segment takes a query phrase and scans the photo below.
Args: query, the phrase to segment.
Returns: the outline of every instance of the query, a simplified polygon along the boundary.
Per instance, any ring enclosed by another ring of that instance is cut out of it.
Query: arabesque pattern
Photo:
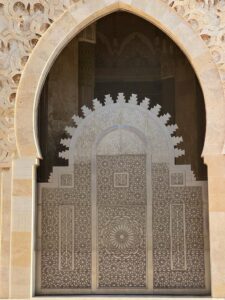
[[[14,128],[14,107],[16,95],[21,75],[28,59],[40,38],[51,25],[57,19],[72,5],[82,5],[84,0],[60,0],[56,1],[52,0],[0,0],[0,37],[1,41],[0,54],[0,67],[1,71],[0,78],[0,143],[0,162],[6,162],[11,160],[12,155],[16,150]],[[213,59],[219,70],[223,84],[225,85],[225,1],[211,0],[157,0],[165,2],[181,16],[183,17],[205,42],[211,53]]]
[[[133,155],[103,156],[97,155],[97,195],[98,243],[97,251],[98,259],[98,288],[147,288],[147,283],[146,262],[147,258],[146,245],[147,207],[146,176],[146,155]],[[119,187],[115,187],[113,180],[115,174],[125,171],[129,176],[130,180],[128,185]]]

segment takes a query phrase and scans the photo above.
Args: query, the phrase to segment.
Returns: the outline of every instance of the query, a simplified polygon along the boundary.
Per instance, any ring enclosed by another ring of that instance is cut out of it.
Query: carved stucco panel
[[[74,115],[73,119],[77,127],[66,127],[66,132],[71,136],[60,141],[67,149],[59,155],[68,160],[68,167],[54,167],[48,183],[38,183],[40,209],[39,226],[40,248],[37,254],[37,265],[40,271],[37,277],[39,294],[92,293],[128,293],[139,292],[144,294],[165,292],[172,293],[206,293],[209,288],[207,280],[209,273],[207,269],[208,253],[206,248],[208,229],[203,226],[207,219],[203,207],[206,202],[206,182],[196,181],[189,165],[174,165],[177,154],[184,155],[184,151],[175,152],[174,141],[179,143],[181,139],[170,132],[171,128],[176,129],[173,125],[166,125],[169,118],[168,114],[159,115],[159,105],[152,107],[148,98],[137,104],[138,97],[134,93],[127,102],[123,94],[119,93],[116,102],[108,94],[103,105],[97,99],[93,100],[93,110],[85,106],[81,107],[85,118]],[[168,152],[170,156],[161,155],[159,149],[155,147],[163,138],[167,143],[161,148],[161,152]],[[136,137],[136,143],[143,147],[137,147],[133,140],[129,140],[131,131]],[[111,132],[118,132],[114,139],[105,138],[108,134],[111,138]],[[134,106],[140,116],[129,113]],[[87,255],[86,264],[83,263],[83,252]],[[93,128],[93,135],[87,135],[89,128]],[[128,143],[129,147],[124,147],[124,140]],[[142,127],[141,119],[147,126]],[[102,123],[106,115],[109,119]],[[113,147],[113,143],[120,146]],[[109,110],[115,113],[108,114]],[[155,128],[154,132],[149,128]],[[91,153],[87,149],[92,149]]]
[[[71,5],[82,5],[83,0],[60,0],[56,1],[52,0],[0,0],[0,78],[0,147],[1,151],[0,156],[0,161],[5,162],[10,161],[12,154],[16,152],[16,148],[14,134],[14,107],[16,95],[21,75],[24,69],[25,64],[40,38],[54,21],[62,15]],[[225,87],[225,0],[161,0],[165,2],[184,18],[206,43],[219,70],[222,81]]]

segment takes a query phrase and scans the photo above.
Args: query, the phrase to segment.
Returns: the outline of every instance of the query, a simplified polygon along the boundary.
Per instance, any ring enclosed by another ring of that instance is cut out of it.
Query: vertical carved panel
[[[186,268],[186,254],[185,233],[185,208],[184,204],[171,204],[170,209],[170,230],[171,236],[170,234],[171,242],[171,269],[174,270],[185,270]]]
[[[203,226],[202,186],[170,186],[169,165],[161,163],[154,163],[152,166],[152,181],[153,225],[153,285],[154,289],[167,289],[171,290],[182,289],[205,289],[205,272],[204,249]]]
[[[174,147],[182,138],[170,136],[176,127],[170,124],[162,133],[160,128],[168,121],[168,115],[160,116],[156,127],[156,115],[159,111],[159,106],[153,107],[154,117],[150,118],[152,110],[148,111],[149,99],[142,101],[140,110],[133,107],[137,101],[136,96],[132,95],[128,105],[123,94],[119,94],[115,108],[110,96],[106,97],[106,106],[95,100],[93,113],[86,107],[83,114],[88,118],[82,119],[75,117],[78,127],[73,135],[72,141],[76,140],[76,149],[71,148],[61,153],[61,157],[74,156],[75,165],[73,175],[70,167],[55,168],[50,183],[42,187],[42,211],[41,288],[46,291],[54,289],[62,293],[67,289],[71,293],[139,293],[186,293],[190,292],[203,294],[208,290],[205,258],[207,254],[204,243],[203,214],[203,183],[195,181],[190,166],[175,166],[170,158],[180,157],[185,151]],[[144,130],[139,142],[132,130],[137,127],[137,132]],[[169,141],[165,139],[165,130],[169,130]],[[118,133],[113,126],[119,122]],[[69,145],[72,140],[68,139],[62,142]],[[128,111],[122,110],[126,106],[130,107]],[[98,116],[98,106],[102,114]],[[98,154],[94,159],[94,149]],[[149,113],[141,114],[144,109]],[[151,144],[151,153],[147,146]],[[114,129],[109,132],[110,125]],[[145,141],[146,131],[148,134]]]
[[[42,228],[41,233],[42,237],[41,250],[41,288],[45,291],[54,290],[58,293],[63,293],[67,290],[82,289],[91,289],[91,259],[92,255],[91,230],[91,168],[90,163],[80,163],[74,165],[74,188],[42,188]]]
[[[71,290],[91,289],[92,276],[97,276],[97,288],[132,292],[133,288],[151,292],[147,283],[148,274],[152,271],[148,269],[150,256],[147,255],[147,244],[151,238],[150,229],[147,224],[149,213],[147,203],[146,160],[145,155],[120,155],[106,156],[97,156],[97,209],[95,217],[97,221],[96,234],[97,258],[97,266],[96,273],[92,271],[92,260],[93,242],[91,237],[93,232],[91,216],[93,206],[91,202],[91,163],[83,163],[75,164],[74,179],[74,188],[42,188],[42,232],[41,255],[41,287],[43,291],[54,290],[61,292]],[[203,224],[202,186],[177,186],[171,185],[169,165],[165,163],[152,163],[152,200],[153,290],[167,289],[171,291],[179,289],[205,289],[205,270]]]
[[[59,269],[61,270],[65,270],[72,271],[74,268],[74,206],[70,205],[61,205],[59,208]]]
[[[120,288],[146,288],[146,263],[147,259],[146,246],[146,233],[147,213],[146,206],[147,202],[146,197],[146,160],[145,155],[117,155],[113,156],[97,156],[97,195],[98,217],[97,241],[98,249],[98,288],[109,288],[113,289]]]
[[[73,187],[73,178],[72,174],[62,174],[60,179],[60,183],[61,187]]]

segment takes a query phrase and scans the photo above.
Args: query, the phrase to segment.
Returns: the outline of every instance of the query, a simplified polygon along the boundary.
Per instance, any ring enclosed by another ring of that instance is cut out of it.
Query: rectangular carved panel
[[[170,177],[170,182],[171,186],[183,186],[184,184],[184,173],[182,172],[171,172]]]
[[[171,269],[174,270],[185,270],[186,268],[186,253],[185,232],[185,208],[184,204],[171,204],[170,209],[170,230],[171,236],[170,234],[171,242]]]
[[[171,290],[184,289],[205,289],[205,272],[204,249],[203,224],[202,186],[170,186],[169,165],[161,163],[154,163],[152,166],[152,205],[153,221],[152,225],[153,235],[153,285],[154,289],[167,289]],[[185,207],[185,217],[184,214],[184,205]]]
[[[98,288],[110,289],[147,288],[147,275],[146,271],[147,261],[147,242],[146,238],[147,212],[146,206],[147,202],[146,195],[146,159],[145,155],[117,155],[113,156],[97,156],[97,197],[98,209],[97,246],[98,252],[97,256],[98,274]]]
[[[59,208],[59,270],[65,270],[72,271],[74,268],[74,216],[74,206],[70,205],[60,205]]]
[[[62,188],[65,187],[69,187],[69,188],[73,187],[73,178],[72,174],[62,174],[60,177],[60,185]]]
[[[127,173],[114,173],[114,187],[128,187],[129,185],[129,174]]]
[[[48,187],[42,189],[42,202],[41,237],[41,282],[40,286],[44,293],[49,290],[56,290],[62,293],[67,290],[84,289],[91,289],[91,283],[92,248],[91,229],[91,167],[90,163],[79,163],[74,166],[75,169],[73,178],[74,182],[74,188],[54,188]]]
[[[97,205],[120,205],[147,204],[146,193],[146,159],[145,155],[118,155],[112,156],[108,155],[104,155],[100,156],[97,156]]]
[[[167,290],[172,293],[176,291],[205,291],[205,272],[202,187],[195,185],[191,186],[179,185],[177,180],[171,187],[170,165],[163,163],[152,163],[151,168],[146,168],[146,155],[105,155],[97,156],[96,168],[91,169],[91,162],[75,164],[72,176],[72,188],[45,186],[41,189],[41,228],[40,289],[42,294],[85,293],[91,292],[96,293],[131,293],[135,292],[156,293]]]

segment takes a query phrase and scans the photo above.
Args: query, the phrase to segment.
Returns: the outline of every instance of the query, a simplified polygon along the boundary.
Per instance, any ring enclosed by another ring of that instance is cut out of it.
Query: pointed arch
[[[178,45],[188,58],[194,69],[201,85],[204,95],[207,119],[205,145],[204,144],[203,156],[221,154],[223,150],[225,131],[225,120],[223,116],[225,109],[225,102],[222,84],[218,70],[212,59],[211,55],[208,49],[197,33],[193,31],[190,25],[165,3],[160,0],[153,1],[143,0],[90,0],[78,6],[74,5],[71,7],[56,21],[51,26],[40,40],[31,55],[22,75],[16,101],[15,123],[18,153],[21,157],[28,156],[41,157],[37,136],[37,110],[40,92],[48,72],[55,59],[61,51],[71,39],[83,29],[91,23],[108,14],[119,10],[123,10],[137,15],[152,23],[163,31]]]

